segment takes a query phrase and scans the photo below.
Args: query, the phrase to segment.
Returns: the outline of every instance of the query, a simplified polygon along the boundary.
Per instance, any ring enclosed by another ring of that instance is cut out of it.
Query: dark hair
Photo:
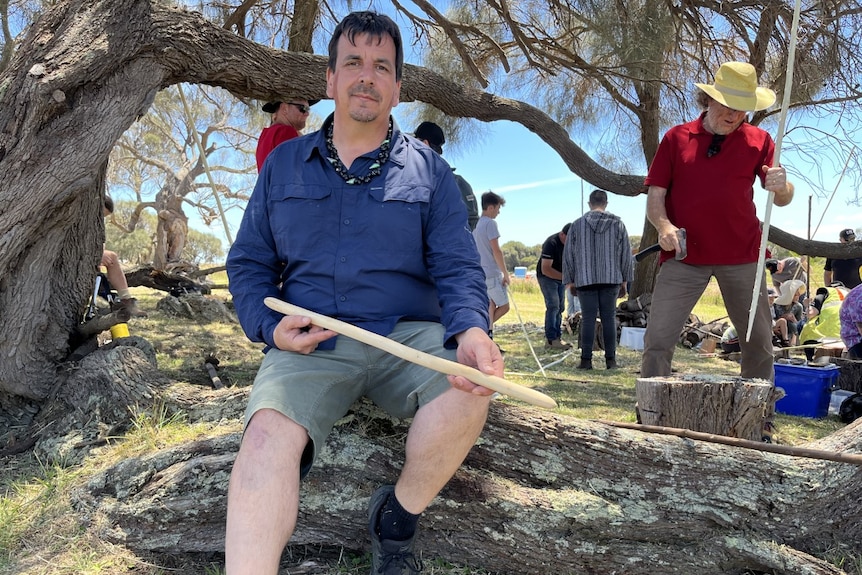
[[[107,195],[103,195],[103,205],[105,210],[109,213],[114,213],[114,203],[111,197]]]
[[[396,51],[395,74],[396,81],[401,81],[403,66],[403,51],[400,30],[393,20],[387,16],[369,11],[350,12],[336,27],[328,46],[329,53],[328,68],[334,73],[337,61],[337,44],[343,34],[354,46],[356,35],[366,34],[377,39],[379,43],[383,36],[388,34],[394,42]]]
[[[589,197],[589,204],[597,206],[606,206],[608,202],[607,192],[597,189],[592,191]]]
[[[505,205],[505,199],[495,193],[490,191],[483,193],[481,198],[482,210],[486,209],[487,207],[499,205],[501,206]]]
[[[778,269],[778,261],[775,259],[767,259],[764,263],[764,267],[772,273],[777,273]]]
[[[571,223],[568,223],[563,226],[562,230],[561,230],[563,234],[568,234],[569,230],[571,226]]]

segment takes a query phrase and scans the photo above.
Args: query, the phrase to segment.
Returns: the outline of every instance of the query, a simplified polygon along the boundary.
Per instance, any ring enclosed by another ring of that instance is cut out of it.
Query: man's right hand
[[[678,233],[679,228],[669,223],[658,230],[659,238],[659,244],[663,250],[677,252],[681,249]]]
[[[336,336],[337,332],[325,329],[311,324],[311,318],[295,315],[289,315],[282,318],[273,332],[273,340],[278,349],[305,354],[313,352],[321,342]]]
[[[474,327],[455,335],[458,345],[456,356],[459,363],[473,367],[486,374],[503,378],[504,368],[504,360],[499,347],[488,335],[485,331],[477,327]],[[463,376],[449,375],[448,380],[453,387],[462,391],[476,395],[487,396],[493,394],[493,390],[474,383]]]

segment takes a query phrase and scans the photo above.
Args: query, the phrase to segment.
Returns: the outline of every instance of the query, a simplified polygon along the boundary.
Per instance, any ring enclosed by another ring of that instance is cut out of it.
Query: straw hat
[[[712,85],[707,84],[695,83],[696,86],[718,102],[734,110],[751,112],[765,109],[771,106],[776,100],[776,93],[770,89],[757,86],[757,74],[755,68],[750,64],[743,62],[728,62],[721,65],[715,77]]]

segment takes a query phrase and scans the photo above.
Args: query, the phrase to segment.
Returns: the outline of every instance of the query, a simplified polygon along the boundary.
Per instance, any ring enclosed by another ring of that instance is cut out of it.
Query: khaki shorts
[[[498,308],[509,303],[508,295],[506,287],[502,284],[502,275],[491,278],[486,278],[486,287],[489,298]]]
[[[394,417],[407,418],[414,416],[417,410],[451,388],[445,375],[409,362],[344,336],[338,336],[335,350],[318,350],[306,355],[274,349],[267,352],[255,379],[245,415],[245,427],[258,410],[268,408],[281,413],[307,430],[311,440],[302,457],[301,477],[307,474],[333,426],[359,397],[366,396]],[[444,327],[437,322],[398,322],[389,338],[416,349],[454,361],[457,352],[443,348]]]

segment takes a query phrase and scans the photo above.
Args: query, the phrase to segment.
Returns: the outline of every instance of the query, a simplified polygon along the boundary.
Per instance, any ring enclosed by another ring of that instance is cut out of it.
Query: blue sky
[[[586,200],[594,187],[571,172],[557,153],[536,135],[517,123],[501,121],[483,125],[485,132],[480,142],[462,145],[455,143],[444,145],[444,156],[472,186],[477,196],[490,189],[506,198],[506,205],[497,219],[501,234],[501,242],[518,241],[528,246],[540,244],[564,225],[580,216],[587,209]],[[812,199],[811,232],[823,216],[823,220],[813,240],[837,242],[839,230],[862,227],[862,208],[847,205],[852,194],[846,183],[839,189],[824,217],[824,210],[839,174],[825,174],[831,186]],[[782,162],[791,172],[790,179],[798,185],[794,200],[788,207],[772,208],[771,223],[790,233],[805,238],[808,232],[808,197],[811,192],[809,187],[792,174],[793,156],[789,152],[782,154]],[[610,194],[608,210],[622,217],[630,235],[642,235],[647,196],[628,197]],[[411,115],[409,105],[401,104],[392,111],[403,131],[410,132],[416,127],[406,117]],[[761,219],[765,210],[766,192],[755,184],[755,201]],[[321,120],[332,111],[332,101],[323,100],[312,110]],[[208,230],[218,235],[221,231],[215,225]]]
[[[478,195],[489,188],[504,196],[507,202],[498,219],[502,241],[517,240],[529,246],[541,242],[564,224],[580,216],[587,209],[586,200],[594,187],[583,181],[583,200],[581,179],[572,173],[557,154],[537,136],[522,126],[509,122],[497,122],[488,126],[490,133],[482,146],[460,151],[455,146],[444,148],[444,155],[471,184]],[[826,210],[829,197],[835,188],[839,174],[825,174],[829,187],[811,199],[812,240],[838,242],[838,232],[847,227],[856,229],[862,227],[862,208],[847,204],[853,193],[845,179]],[[771,224],[800,237],[808,236],[808,196],[812,194],[810,186],[793,175],[793,154],[787,151],[782,156],[782,162],[790,172],[789,179],[797,185],[794,201],[787,207],[772,207]],[[642,235],[647,196],[628,197],[610,194],[608,209],[622,218],[630,235]],[[767,196],[757,183],[755,187],[755,200],[759,216],[763,219]],[[815,235],[814,230],[822,216],[822,221]]]

